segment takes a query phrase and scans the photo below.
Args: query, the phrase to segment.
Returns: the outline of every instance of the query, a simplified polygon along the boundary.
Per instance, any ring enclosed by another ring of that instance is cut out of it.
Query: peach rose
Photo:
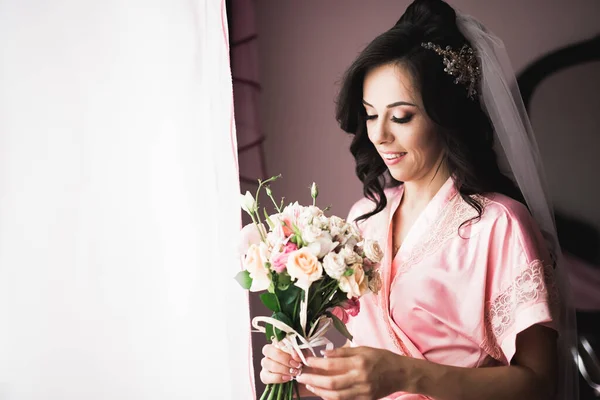
[[[323,267],[316,257],[306,248],[302,248],[288,254],[288,258],[286,266],[288,274],[294,279],[296,280],[295,285],[307,291],[313,281],[314,282],[321,278],[323,274]]]
[[[339,281],[339,286],[341,290],[347,294],[348,299],[355,297],[360,297],[365,294],[368,290],[368,280],[363,269],[361,264],[354,264],[349,268],[353,269],[353,274],[349,276],[342,276]]]
[[[268,260],[264,243],[259,244],[261,245],[252,244],[249,248],[244,259],[243,264],[244,268],[248,271],[252,280],[252,284],[249,291],[255,292],[265,290],[270,286],[271,282],[269,270],[266,268],[265,263]]]

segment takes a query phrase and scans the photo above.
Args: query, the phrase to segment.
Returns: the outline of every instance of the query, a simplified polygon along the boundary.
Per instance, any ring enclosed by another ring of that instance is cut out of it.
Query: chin
[[[396,181],[405,182],[410,181],[412,178],[413,177],[409,174],[403,173],[400,171],[393,171],[390,169],[388,169],[392,178],[396,180]]]

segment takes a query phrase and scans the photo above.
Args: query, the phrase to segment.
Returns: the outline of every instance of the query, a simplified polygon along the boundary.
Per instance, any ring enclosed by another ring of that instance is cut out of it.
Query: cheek
[[[409,137],[407,137],[407,150],[413,153],[417,157],[421,159],[428,159],[432,158],[437,159],[441,148],[437,137],[434,132],[421,130],[417,131],[413,131]]]

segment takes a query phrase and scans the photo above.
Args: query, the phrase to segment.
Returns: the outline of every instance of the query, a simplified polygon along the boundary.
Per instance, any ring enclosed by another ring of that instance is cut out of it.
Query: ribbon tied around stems
[[[332,342],[324,336],[331,326],[332,320],[323,314],[319,319],[317,319],[311,328],[306,338],[291,327],[284,323],[274,318],[261,316],[253,318],[252,324],[256,331],[265,333],[267,329],[259,324],[262,322],[269,324],[287,334],[281,341],[277,341],[276,337],[270,338],[276,347],[290,354],[296,353],[300,358],[305,366],[307,362],[302,350],[307,349],[316,357],[314,347],[325,346],[327,350],[331,350],[334,346]]]

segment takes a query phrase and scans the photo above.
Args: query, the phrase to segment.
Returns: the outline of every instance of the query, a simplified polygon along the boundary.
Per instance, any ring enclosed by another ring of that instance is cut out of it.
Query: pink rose
[[[342,308],[338,306],[335,306],[331,311],[331,313],[341,320],[345,325],[348,321],[349,319],[349,317],[346,311]]]
[[[293,243],[288,242],[284,247],[282,252],[275,256],[272,261],[272,267],[274,271],[278,273],[282,273],[286,268],[287,261],[290,253],[298,249],[297,245]]]
[[[351,298],[344,302],[343,307],[346,312],[351,316],[353,317],[357,315],[360,311],[360,303],[358,298]]]

